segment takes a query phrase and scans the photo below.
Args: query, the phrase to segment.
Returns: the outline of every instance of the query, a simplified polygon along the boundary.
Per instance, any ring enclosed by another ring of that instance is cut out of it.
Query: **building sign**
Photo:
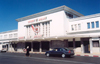
[[[23,35],[22,37],[18,37],[18,39],[25,39],[25,37]]]
[[[40,27],[39,26],[33,27],[35,26],[31,25],[33,30],[35,34],[38,34],[40,31]]]
[[[34,38],[39,38],[44,36],[41,35],[38,35],[34,36]]]
[[[40,26],[35,26],[35,27],[32,25],[31,25],[35,35],[34,38],[44,37],[41,35],[39,35],[40,30]]]
[[[48,19],[46,18],[48,17],[44,17],[42,18],[36,19],[28,21],[28,23],[29,23],[40,21]]]

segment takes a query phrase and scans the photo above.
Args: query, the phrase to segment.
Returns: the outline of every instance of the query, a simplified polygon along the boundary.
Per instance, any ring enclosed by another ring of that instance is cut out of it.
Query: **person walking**
[[[29,47],[30,46],[27,46],[26,51],[26,56],[29,56],[30,58]]]

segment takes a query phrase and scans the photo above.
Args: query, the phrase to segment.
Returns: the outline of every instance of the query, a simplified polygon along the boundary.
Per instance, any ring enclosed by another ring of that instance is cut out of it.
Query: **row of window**
[[[69,13],[65,12],[65,13],[69,18],[73,18],[73,15]]]
[[[17,33],[13,33],[15,34],[9,34],[9,38],[17,37]],[[0,35],[0,39],[4,38],[8,38],[8,37],[7,33],[6,35]]]
[[[27,26],[26,25],[27,33],[27,37],[30,37],[28,38],[40,35],[43,35],[45,37],[49,37],[50,35],[50,21],[47,22],[39,23],[37,24],[33,24],[34,30],[32,30],[32,26],[31,25]]]
[[[87,23],[87,27],[88,29],[93,28],[99,28],[99,21],[95,21],[97,22],[89,22]]]
[[[87,29],[90,29],[93,28],[91,29],[95,28],[99,28],[99,21],[94,21],[96,22],[88,22],[87,25]],[[72,31],[77,30],[81,30],[81,24],[73,24],[72,26],[71,24],[71,29]]]
[[[81,30],[81,24],[73,24],[75,25],[71,25],[72,31],[77,30]]]

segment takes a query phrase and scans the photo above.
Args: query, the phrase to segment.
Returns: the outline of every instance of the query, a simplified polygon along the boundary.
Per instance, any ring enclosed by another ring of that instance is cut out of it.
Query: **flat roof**
[[[72,9],[64,5],[59,7],[58,7],[48,10],[38,13],[27,16],[20,18],[16,19],[17,22],[18,20],[18,22],[30,19],[38,17],[49,14],[53,13],[64,10],[65,11],[71,12],[72,13],[78,16],[85,16]]]
[[[87,19],[93,18],[100,17],[100,13],[96,13],[98,14],[94,14],[85,16],[74,18],[70,19],[70,21],[75,21]]]
[[[8,31],[0,32],[0,34],[7,33],[13,32],[17,32],[19,30],[15,29],[17,30],[12,30]]]

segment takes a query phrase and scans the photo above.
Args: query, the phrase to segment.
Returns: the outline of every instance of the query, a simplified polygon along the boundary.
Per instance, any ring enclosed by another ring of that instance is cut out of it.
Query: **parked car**
[[[6,52],[7,50],[7,45],[5,44],[0,44],[0,52]]]
[[[67,48],[54,48],[53,50],[49,51],[48,50],[45,54],[47,57],[52,56],[61,56],[63,58],[67,57],[65,56],[73,57],[74,55],[74,51]]]

